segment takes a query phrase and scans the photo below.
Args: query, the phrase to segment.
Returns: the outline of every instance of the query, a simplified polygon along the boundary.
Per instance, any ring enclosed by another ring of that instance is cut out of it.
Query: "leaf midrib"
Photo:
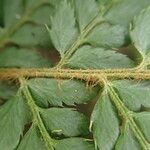
[[[55,144],[56,144],[54,139],[51,138],[44,124],[40,115],[40,111],[38,107],[35,103],[29,90],[25,79],[21,78],[20,77],[21,90],[27,101],[27,103],[33,116],[33,120],[32,120],[33,125],[38,127],[40,132],[42,136],[46,146],[48,150],[54,150],[54,148]]]

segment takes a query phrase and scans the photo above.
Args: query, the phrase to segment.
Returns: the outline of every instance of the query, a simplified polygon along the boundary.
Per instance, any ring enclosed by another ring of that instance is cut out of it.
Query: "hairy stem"
[[[72,78],[78,79],[90,81],[95,81],[100,80],[100,82],[102,78],[106,78],[110,80],[115,79],[129,79],[146,80],[150,80],[150,70],[141,70],[139,71],[135,69],[113,69],[95,70],[80,70],[62,69],[36,69],[32,68],[34,69],[0,69],[0,80],[7,80],[18,79],[23,77],[28,78],[53,78],[70,79],[74,79]]]
[[[26,83],[25,79],[21,79],[21,77],[19,80],[21,84],[22,90],[23,93],[27,101],[29,107],[32,113],[33,117],[33,124],[37,126],[39,129],[44,141],[45,141],[47,149],[50,150],[54,150],[54,145],[55,141],[50,137],[45,127],[40,115],[38,106],[35,103],[31,95]]]

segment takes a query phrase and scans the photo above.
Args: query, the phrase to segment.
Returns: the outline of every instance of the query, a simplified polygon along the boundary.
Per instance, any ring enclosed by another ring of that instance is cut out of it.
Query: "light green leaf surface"
[[[125,26],[127,28],[128,28],[130,23],[135,16],[139,14],[141,10],[149,6],[150,5],[150,1],[148,0],[131,0],[133,1],[129,0],[112,0],[112,4],[108,12],[106,13],[105,18],[111,22],[113,24],[119,24]]]
[[[52,16],[51,23],[52,21],[50,33],[51,39],[56,49],[60,52],[61,56],[63,56],[66,51],[70,46],[76,37],[76,31],[75,24],[74,11],[72,7],[71,9],[71,5],[66,1],[68,0],[64,0],[64,2],[63,0],[56,10],[57,13],[56,13],[53,18]]]
[[[41,111],[41,114],[47,128],[52,134],[57,135],[63,135],[68,137],[75,136],[87,135],[89,133],[88,130],[89,120],[82,114],[74,110],[66,108],[51,108],[49,109],[45,109]]]
[[[13,47],[9,47],[11,48],[8,48],[4,50],[0,53],[0,67],[3,68],[12,67],[23,68],[27,68],[36,67],[34,68],[41,67],[49,67],[51,66],[51,62],[46,59],[40,55],[40,53],[36,51],[32,50],[25,49],[21,49]]]
[[[144,134],[148,141],[150,141],[150,128],[149,130],[150,122],[150,112],[143,112],[135,114],[135,120],[139,126],[142,130]]]
[[[106,7],[107,5],[108,4],[114,1],[115,3],[115,0],[97,0],[100,5],[101,6]]]
[[[67,66],[69,66],[71,68],[93,69],[97,69],[114,68],[129,68],[134,66],[134,65],[133,61],[126,56],[122,54],[112,50],[101,48],[96,48],[89,46],[83,46],[76,52],[68,62]]]
[[[11,38],[11,42],[15,43],[22,46],[23,45],[25,45],[29,47],[35,46],[38,47],[48,47],[50,44],[50,39],[46,29],[46,27],[42,26],[36,26],[35,24],[25,23],[27,24],[23,25],[21,29],[15,32]]]
[[[96,27],[95,27],[91,33],[87,38],[88,39],[85,39],[86,42],[91,44],[92,45],[101,47],[116,48],[123,46],[126,42],[125,36],[126,34],[126,32],[122,26],[118,25],[111,25],[107,23],[104,23],[100,25]]]
[[[141,107],[150,108],[150,98],[149,100],[150,94],[150,83],[148,82],[136,82],[125,80],[123,81],[115,81],[114,80],[113,85],[117,91],[117,92],[124,103],[130,110],[135,111],[139,111],[143,108]]]
[[[3,4],[4,18],[4,23],[6,28],[10,27],[20,19],[23,13],[24,6],[23,4],[23,0],[14,0],[13,4],[12,2],[11,4],[11,0],[4,0]]]
[[[125,130],[123,130],[117,141],[115,148],[115,150],[132,150],[130,149],[135,150],[141,150],[141,148],[140,144],[139,144],[134,136],[133,132],[132,131],[129,126],[130,125],[126,125]]]
[[[39,132],[36,128],[37,127],[32,126],[34,127],[31,127],[27,133],[25,135],[18,147],[17,150],[47,150],[45,146],[45,144],[42,139]]]
[[[98,7],[98,6],[95,0],[75,0],[75,9],[76,7],[75,11],[76,10],[78,25],[79,23],[80,32],[83,32],[85,27],[97,16],[99,12]]]
[[[33,97],[38,105],[44,106],[48,106],[48,104],[50,104],[56,106],[62,106],[63,102],[64,103],[68,105],[74,105],[75,103],[77,104],[86,103],[91,100],[97,95],[99,88],[97,87],[92,88],[84,86],[86,84],[79,81],[69,80],[64,80],[46,79],[31,79],[33,80],[29,80],[28,85]],[[66,94],[67,92],[67,96]]]
[[[18,92],[16,96],[10,100],[0,107],[0,119],[1,117],[0,124],[0,144],[0,150],[11,150],[15,149],[18,144],[20,140],[20,137],[23,133],[24,125],[27,123],[28,119],[27,115],[28,116],[27,112],[26,107],[22,98],[19,92]]]
[[[68,139],[60,140],[56,146],[56,150],[94,150],[94,146],[93,142],[89,142],[85,140],[87,139],[77,138],[72,138]]]
[[[138,50],[143,56],[143,57],[147,57],[146,56],[150,51],[150,25],[149,27],[150,21],[150,6],[149,8],[144,10],[145,11],[142,11],[140,15],[135,18],[133,24],[131,31],[130,30],[131,36],[133,43]]]
[[[108,95],[102,95],[99,99],[92,113],[91,122],[91,123],[93,126],[93,134],[95,142],[96,147],[97,147],[102,150],[109,150],[113,149],[114,146],[118,137],[119,133],[119,122],[116,114],[112,104],[111,103],[109,99]]]
[[[17,91],[17,87],[14,85],[7,82],[1,81],[0,82],[0,99],[6,100],[10,99],[14,94],[15,96],[15,94]]]

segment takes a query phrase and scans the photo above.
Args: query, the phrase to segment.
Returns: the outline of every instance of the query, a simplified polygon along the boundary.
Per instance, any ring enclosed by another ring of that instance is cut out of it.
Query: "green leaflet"
[[[85,140],[87,139],[79,138],[68,138],[70,139],[65,139],[57,141],[57,143],[55,149],[58,150],[77,150],[75,149],[82,150],[94,150],[94,146],[93,142],[89,142]],[[44,144],[37,132],[37,131],[33,126],[27,133],[19,146],[17,150],[36,150],[34,149],[39,150],[47,150],[44,146]]]
[[[110,3],[114,1],[115,3],[115,0],[97,0],[101,7],[101,4],[104,8],[108,3],[109,2]]]
[[[3,4],[4,18],[4,24],[6,28],[10,27],[15,23],[18,21],[23,13],[24,5],[23,6],[23,1],[21,0],[15,0],[12,4],[11,1],[12,0],[4,0]],[[11,5],[9,4],[11,3]]]
[[[17,91],[17,87],[12,84],[2,81],[0,83],[0,99],[4,100],[8,100],[9,99],[14,95],[15,95],[15,94]]]
[[[47,150],[43,141],[41,137],[40,136],[38,129],[35,128],[37,127],[32,126],[26,134],[19,145],[17,149],[18,150]]]
[[[24,49],[14,48],[16,47],[11,47],[6,49],[0,53],[0,67],[3,68],[9,67],[12,68],[10,67],[23,68],[27,68],[36,67],[34,68],[41,67],[50,67],[51,65],[51,63],[40,55],[40,53],[36,51]]]
[[[31,15],[32,20],[38,24],[43,24],[50,25],[51,21],[50,23],[50,16],[54,11],[54,6],[51,6],[51,1],[52,0],[46,2],[48,2],[48,3],[37,9],[38,10],[34,12],[36,13],[33,13],[32,17]],[[30,4],[31,5],[35,5],[33,4],[37,3],[37,0],[34,0],[33,3],[30,2],[32,1],[30,0],[26,0],[26,2],[29,1],[27,2],[32,4]],[[46,29],[46,33],[42,34],[47,37],[48,33],[47,35],[47,31]],[[49,38],[48,40],[47,38],[48,42],[50,42]],[[27,5],[26,6],[27,8],[29,4]],[[50,4],[47,4],[49,3],[50,1]],[[44,29],[43,26],[42,29]],[[40,33],[40,30],[39,31]]]
[[[76,32],[77,32],[75,27],[75,23],[74,12],[70,4],[66,1],[68,0],[63,0],[61,4],[59,5],[58,9],[56,9],[57,12],[53,18],[52,16],[51,23],[51,28],[50,33],[51,39],[56,49],[60,52],[61,56],[63,56],[65,52],[70,46],[74,40],[74,39],[76,36]]]
[[[46,0],[44,1],[40,0],[36,1],[32,1],[26,0],[27,1],[21,0],[14,0],[13,2],[10,0],[5,0],[3,4],[4,17],[3,22],[4,26],[2,34],[0,36],[0,45],[2,45],[3,47],[4,42],[9,43],[14,43],[22,46],[36,46],[49,47],[50,45],[48,34],[46,34],[46,29],[44,24],[50,25],[49,16],[52,12],[53,10],[50,4],[50,1]]]
[[[97,147],[102,150],[109,150],[113,148],[115,144],[119,134],[119,122],[116,114],[112,105],[109,100],[108,95],[105,95],[105,94],[101,96],[96,105],[92,113],[91,122],[93,126],[93,131],[94,139],[96,147]]]
[[[125,26],[127,28],[134,17],[134,16],[138,15],[143,8],[145,8],[150,5],[150,1],[148,0],[131,0],[133,1],[129,0],[111,0],[112,2],[112,4],[108,12],[106,13],[105,18],[111,22],[113,24],[119,24]],[[108,5],[110,4],[109,2]]]
[[[59,7],[59,6],[63,0],[51,0],[51,4],[56,8]],[[73,4],[74,0],[66,0],[69,2],[72,4]]]
[[[126,32],[122,26],[118,25],[111,25],[107,23],[104,23],[100,25],[95,27],[94,29],[85,40],[86,42],[91,44],[92,45],[101,47],[116,48],[123,46],[126,42],[125,36]]]
[[[94,150],[94,146],[93,142],[89,142],[85,139],[79,138],[70,138],[68,139],[60,140],[56,146],[56,150]]]
[[[49,42],[50,44],[49,36],[48,36],[46,28],[43,27],[45,26],[35,26],[35,25],[30,23],[26,23],[26,24],[22,26],[21,30],[16,31],[11,38],[11,41],[17,44],[23,46],[21,45],[25,45],[29,47],[35,46],[38,47],[46,47],[50,46]]]
[[[130,149],[135,150],[140,150],[142,149],[140,145],[137,141],[131,129],[128,124],[127,124],[119,137],[117,142],[115,146],[115,150],[132,150]]]
[[[142,83],[138,82],[139,83],[135,82],[126,80],[122,81],[113,81],[112,83],[120,97],[121,97],[123,102],[130,110],[135,111],[140,111],[142,109],[146,108],[150,108],[150,102],[149,98],[150,94],[150,83],[148,82],[140,82]]]
[[[89,133],[88,130],[89,120],[82,114],[74,110],[66,108],[52,108],[48,109],[45,109],[41,111],[41,115],[45,124],[45,125],[50,132],[55,135],[63,135],[68,137],[75,136],[87,135]]]
[[[76,10],[78,25],[79,23],[80,32],[83,32],[85,28],[98,14],[99,13],[98,6],[95,0],[75,0],[75,12]]]
[[[137,49],[141,54],[144,57],[142,58],[150,57],[148,56],[147,56],[149,52],[150,48],[150,25],[149,27],[150,21],[150,6],[149,8],[144,10],[145,11],[142,11],[140,15],[135,18],[133,22],[133,26],[130,32],[131,34],[131,36],[133,43]]]
[[[0,119],[1,117],[0,124],[0,129],[1,127],[0,134],[0,150],[11,150],[15,149],[19,142],[20,138],[20,137],[23,133],[24,125],[27,123],[28,119],[29,116],[28,116],[26,108],[22,98],[20,94],[20,92],[18,92],[16,96],[15,96],[3,105],[0,108]]]
[[[149,127],[150,123],[150,112],[140,112],[142,113],[138,113],[133,116],[135,116],[135,120],[140,128],[141,128],[144,134],[148,141],[150,141],[150,131]]]
[[[57,106],[62,106],[63,102],[64,103],[68,105],[72,105],[77,104],[86,103],[91,100],[97,95],[99,88],[97,87],[92,88],[88,87],[85,86],[85,84],[79,81],[70,80],[65,80],[47,79],[33,79],[28,81],[28,85],[33,97],[38,105],[46,107],[50,104],[50,105]],[[68,93],[67,95],[65,94]]]
[[[94,48],[90,46],[83,46],[74,54],[70,60],[69,60],[67,65],[71,68],[93,69],[97,69],[114,68],[129,68],[134,66],[134,65],[133,61],[129,59],[129,58],[122,54],[114,51],[112,50],[101,48]]]

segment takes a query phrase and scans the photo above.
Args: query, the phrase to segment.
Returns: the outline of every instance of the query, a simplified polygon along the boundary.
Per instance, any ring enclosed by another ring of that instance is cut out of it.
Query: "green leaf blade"
[[[99,13],[98,6],[95,0],[75,0],[75,5],[77,17],[78,22],[80,30],[80,32],[83,32],[85,27],[95,18],[98,14]]]
[[[24,5],[23,6],[23,1],[21,0],[15,0],[12,4],[12,1],[10,0],[5,0],[3,4],[4,8],[3,11],[4,9],[4,23],[6,28],[9,28],[10,27],[20,19],[23,13]]]
[[[78,50],[72,57],[68,62],[67,66],[69,66],[71,68],[94,69],[100,69],[113,68],[111,69],[120,68],[130,68],[134,66],[134,65],[133,61],[128,58],[124,55],[120,53],[116,52],[112,50],[108,50],[103,48],[95,48],[88,46],[84,46],[79,49]]]
[[[1,117],[0,124],[0,129],[1,127],[0,134],[0,139],[1,137],[0,143],[0,147],[4,149],[5,150],[11,149],[15,149],[19,142],[20,138],[20,137],[23,133],[24,126],[28,121],[28,116],[29,118],[26,107],[20,94],[17,94],[16,96],[7,102],[3,105],[1,106],[0,111],[0,119]]]
[[[74,111],[70,109],[66,108],[53,108],[49,109],[46,109],[41,111],[41,114],[47,128],[52,134],[57,135],[63,135],[68,137],[75,136],[87,135],[89,134],[88,127],[89,122],[87,118],[82,114],[74,110]]]
[[[97,87],[92,88],[94,89],[86,88],[85,84],[79,81],[70,80],[64,80],[46,79],[39,79],[33,80],[35,79],[28,81],[29,88],[35,100],[38,105],[46,107],[50,104],[54,106],[62,106],[63,102],[64,103],[68,105],[75,105],[75,103],[77,104],[86,103],[94,98],[97,95],[99,88]],[[68,93],[68,95],[65,94]]]
[[[145,58],[148,53],[149,53],[150,49],[150,25],[149,27],[150,21],[150,7],[147,9],[146,9],[143,11],[141,13],[138,17],[134,19],[133,26],[130,32],[131,33],[131,37],[133,42],[135,46],[138,50]]]
[[[117,117],[113,107],[108,97],[108,95],[103,95],[98,101],[96,105],[92,114],[91,122],[93,125],[93,130],[94,140],[97,148],[98,147],[99,149],[108,150],[109,150],[113,148],[115,144],[119,134],[119,121]]]
[[[42,140],[42,139],[39,134],[39,131],[35,128],[37,127],[32,126],[34,127],[31,127],[27,133],[25,135],[23,139],[19,145],[17,149],[18,150],[47,150],[45,146],[43,141]]]
[[[67,0],[64,0],[60,5],[58,8],[57,12],[54,17],[52,17],[51,21],[52,21],[50,33],[51,38],[53,43],[55,47],[59,52],[61,55],[62,57],[66,51],[71,45],[76,37],[76,33],[77,33],[75,26],[75,21],[73,8],[72,10],[71,6]]]
[[[20,68],[31,68],[36,67],[34,68],[43,67],[49,67],[51,66],[51,62],[47,60],[43,57],[41,56],[39,52],[33,50],[23,49],[24,48],[20,49],[13,47],[11,47],[6,49],[0,53],[0,67],[3,68],[15,68],[13,67]]]
[[[56,150],[77,150],[75,149],[82,150],[94,150],[94,146],[93,142],[89,142],[85,140],[87,139],[77,138],[72,138],[68,139],[60,140],[56,146]]]
[[[135,120],[139,126],[142,130],[144,134],[148,141],[150,141],[150,132],[149,128],[150,122],[150,113],[148,112],[141,112],[136,114],[135,115]]]
[[[143,82],[139,83],[126,80],[122,81],[115,81],[114,80],[113,85],[116,89],[119,95],[124,103],[130,110],[135,111],[139,111],[143,108],[149,108],[150,106],[149,95],[150,97],[150,86],[149,82]]]
[[[14,85],[7,82],[1,81],[0,82],[0,99],[5,100],[7,100],[11,98],[15,95],[17,91],[17,87]]]
[[[136,150],[141,150],[141,148],[140,144],[139,144],[134,136],[133,132],[132,131],[129,126],[130,125],[126,125],[125,129],[122,129],[122,132],[118,139],[116,144],[115,146],[115,150],[131,150],[129,149]]]
[[[133,1],[127,0],[116,0],[115,2],[115,0],[111,3],[113,4],[109,11],[106,13],[105,18],[111,22],[113,24],[119,24],[123,26],[125,26],[126,30],[129,26],[130,21],[131,22],[134,17],[135,16],[139,14],[141,10],[145,8],[150,5],[150,1],[148,0],[131,0]]]
[[[108,48],[118,48],[122,46],[126,43],[126,32],[124,28],[122,26],[118,25],[111,25],[107,23],[104,23],[100,25],[95,27],[92,32],[88,35],[85,41],[89,43],[94,46],[96,46]]]

